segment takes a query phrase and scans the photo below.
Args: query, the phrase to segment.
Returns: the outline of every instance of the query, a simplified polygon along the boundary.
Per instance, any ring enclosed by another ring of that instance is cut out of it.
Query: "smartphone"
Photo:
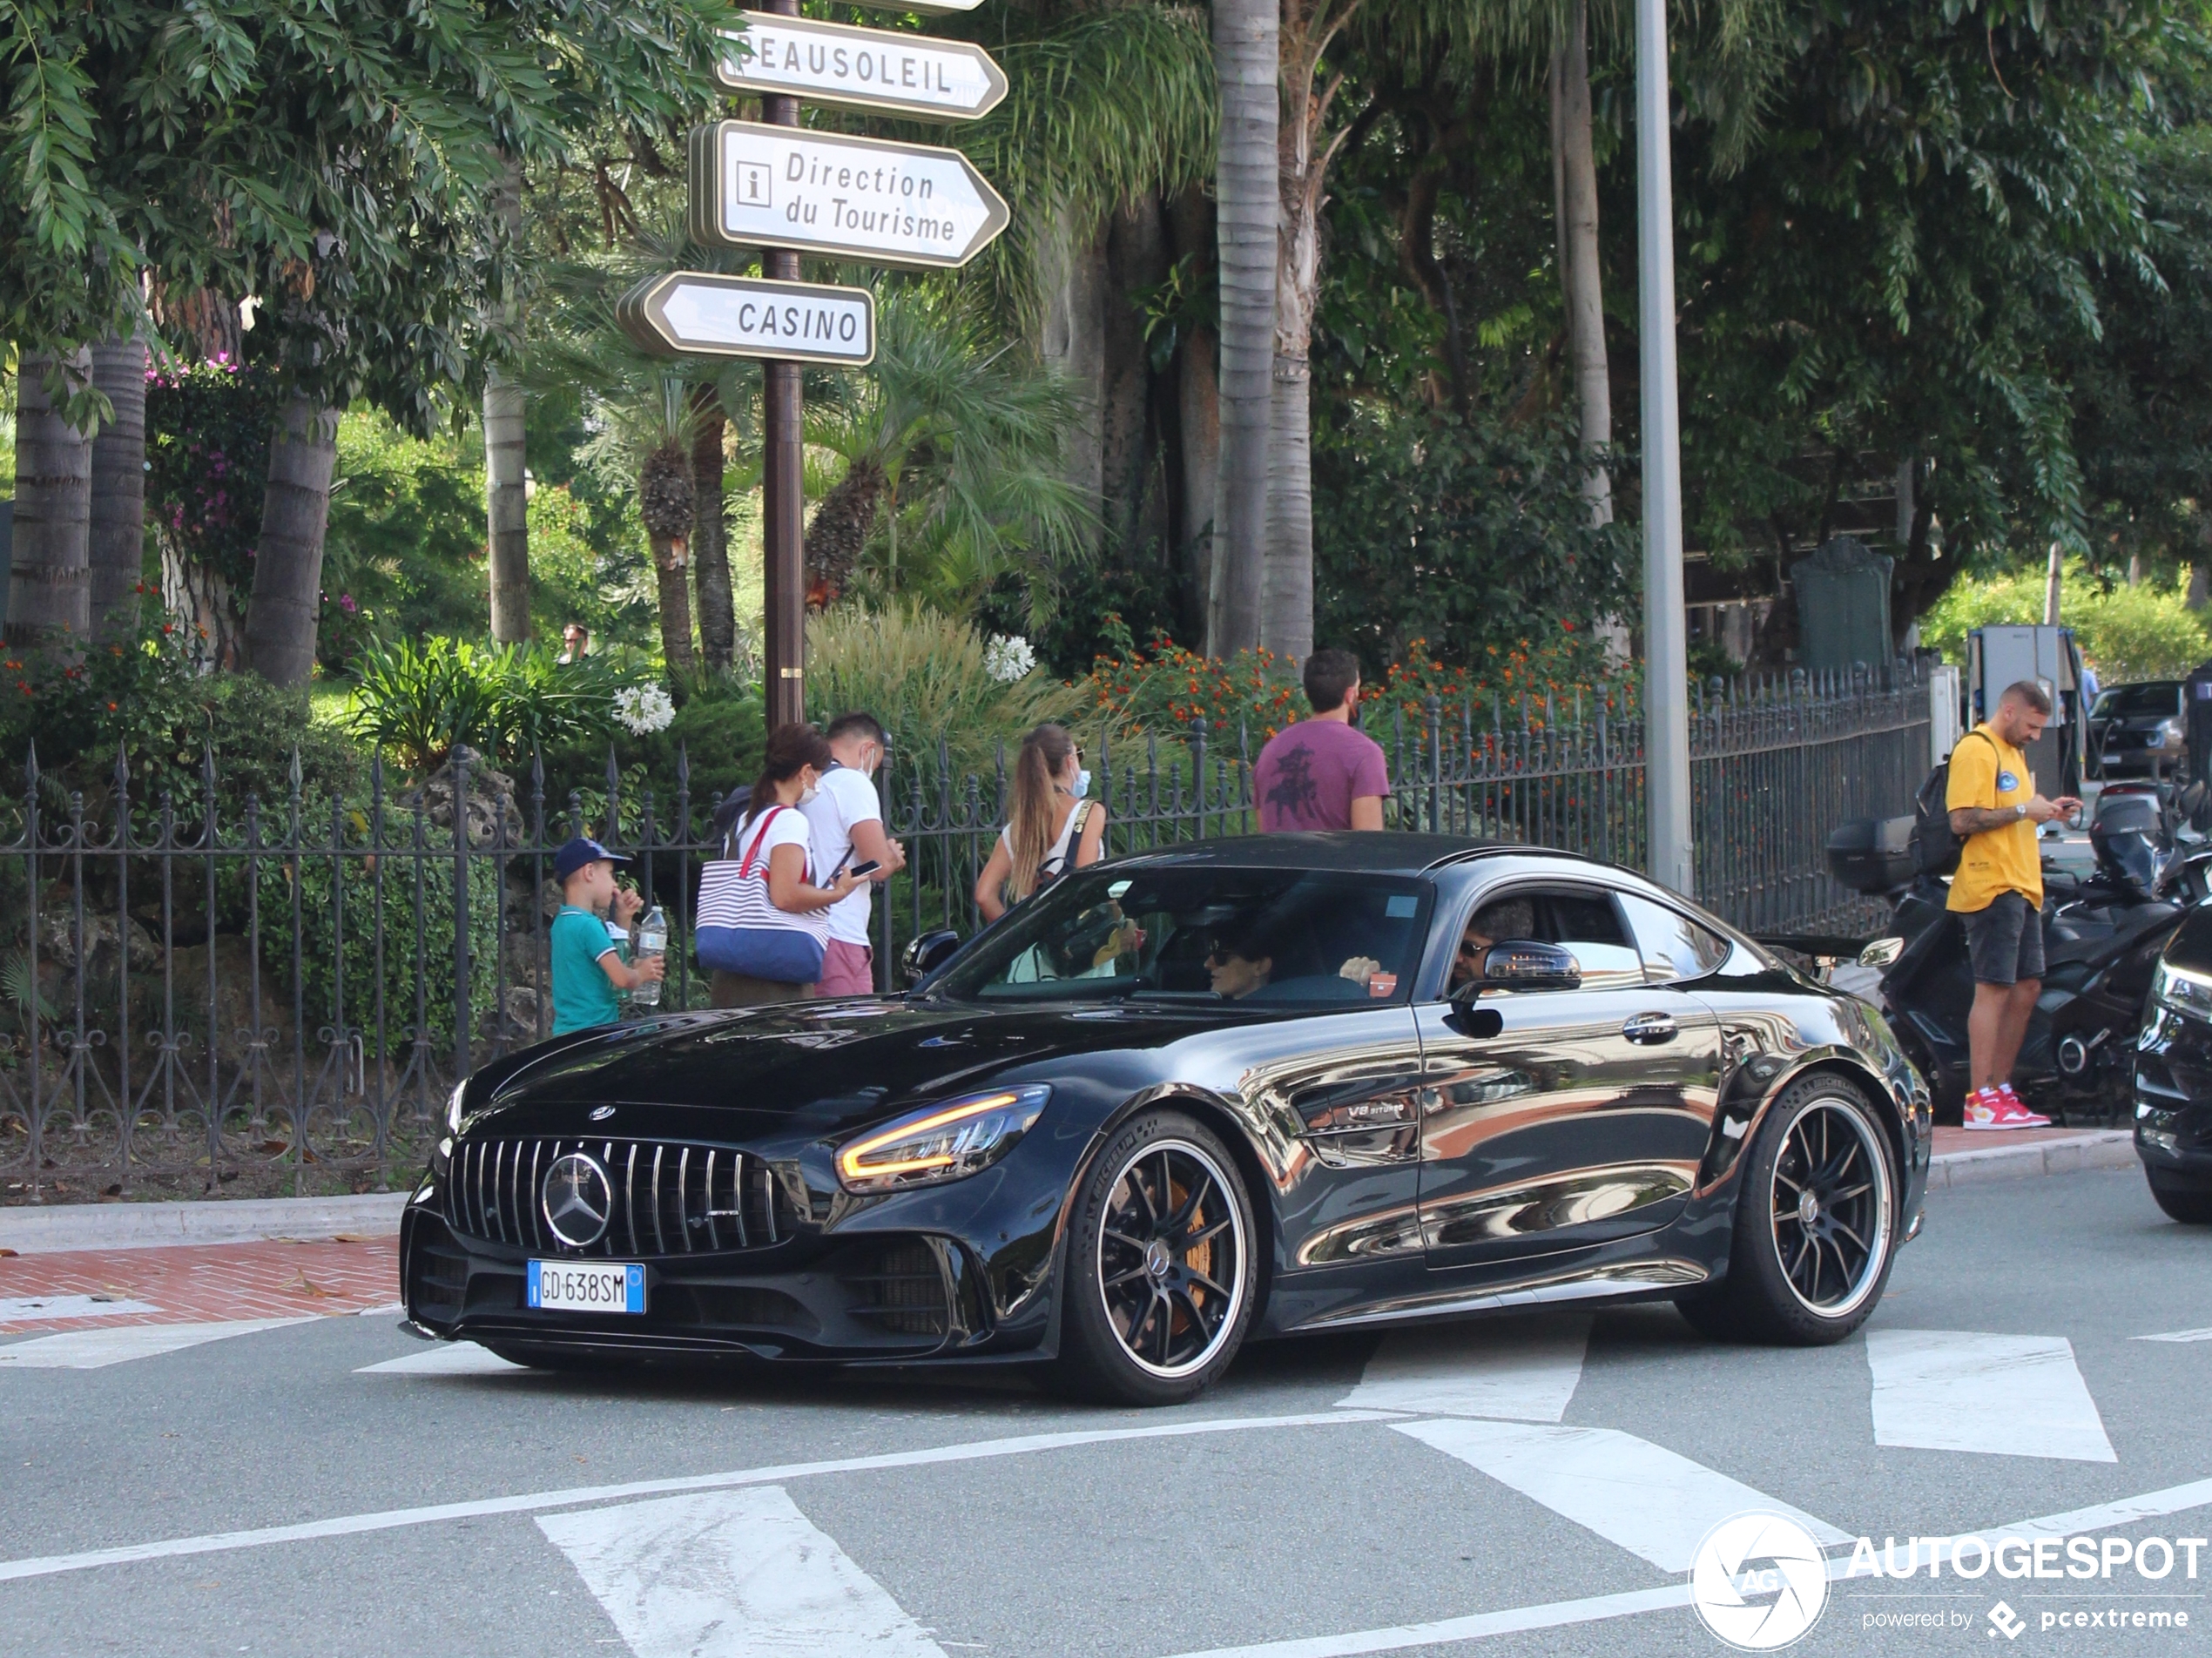
[[[881,867],[880,861],[870,859],[850,866],[847,873],[857,878],[866,877]]]

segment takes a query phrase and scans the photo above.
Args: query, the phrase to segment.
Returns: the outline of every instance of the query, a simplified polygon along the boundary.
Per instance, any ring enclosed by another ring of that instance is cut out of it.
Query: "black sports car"
[[[1079,1391],[1136,1403],[1186,1399],[1223,1371],[1244,1340],[1560,1302],[1674,1298],[1700,1329],[1800,1343],[1836,1341],[1858,1326],[1879,1297],[1897,1245],[1917,1231],[1931,1140],[1928,1095],[1874,1009],[1794,972],[1755,942],[1635,875],[1568,855],[1438,837],[1372,833],[1218,840],[1108,862],[1061,880],[891,998],[817,1001],[747,1012],[681,1014],[545,1042],[475,1074],[453,1095],[449,1135],[404,1215],[401,1274],[413,1323],[532,1365],[583,1365],[642,1356],[750,1355],[763,1360],[1049,1362]]]
[[[2212,1223],[2212,906],[2192,909],[2175,933],[2154,969],[2146,1021],[2137,1040],[2134,1077],[2135,1145],[2155,1200],[2170,1217],[2188,1223]]]

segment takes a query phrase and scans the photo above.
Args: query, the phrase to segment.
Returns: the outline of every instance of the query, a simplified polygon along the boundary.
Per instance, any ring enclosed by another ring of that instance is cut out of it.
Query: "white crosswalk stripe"
[[[2089,1461],[2118,1461],[2067,1338],[1964,1331],[1884,1329],[1866,1332],[1875,1440],[1878,1446]]]
[[[799,1510],[781,1486],[771,1486],[698,1494],[538,1518],[540,1528],[566,1554],[637,1658],[945,1658],[941,1649],[888,1594]]]
[[[395,1358],[357,1368],[356,1374],[394,1373],[417,1375],[483,1375],[522,1372],[524,1368],[470,1341],[446,1342]]]
[[[1346,1406],[1555,1423],[1562,1420],[1581,1375],[1591,1318],[1572,1315],[1530,1319],[1488,1320],[1405,1331],[1389,1336],[1367,1365],[1359,1385],[1338,1404]]]
[[[314,1314],[302,1317],[212,1323],[126,1325],[64,1332],[0,1346],[0,1368],[46,1368],[94,1369],[175,1351],[218,1340],[314,1320]]]
[[[37,1297],[0,1297],[0,1324],[155,1314],[162,1310],[136,1300],[80,1294],[59,1294]]]
[[[1397,1432],[1431,1445],[1666,1572],[1687,1572],[1700,1540],[1719,1521],[1747,1510],[1764,1510],[1793,1518],[1824,1544],[1850,1541],[1846,1533],[1664,1447],[1611,1429],[1462,1419],[1433,1419],[1393,1425]]]

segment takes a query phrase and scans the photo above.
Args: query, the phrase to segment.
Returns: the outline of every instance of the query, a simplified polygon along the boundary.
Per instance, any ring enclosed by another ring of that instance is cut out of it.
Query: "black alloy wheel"
[[[1840,1076],[1823,1073],[1795,1082],[1771,1105],[1742,1171],[1728,1276],[1723,1283],[1678,1303],[1693,1324],[1710,1336],[1746,1338],[1802,1345],[1832,1344],[1857,1330],[1878,1303],[1890,1270],[1900,1224],[1898,1191],[1892,1149],[1875,1113],[1858,1088]]]
[[[1069,1301],[1062,1320],[1062,1368],[1069,1385],[1088,1396],[1136,1404],[1176,1403],[1193,1397],[1228,1366],[1248,1326],[1255,1285],[1251,1208],[1234,1162],[1215,1135],[1179,1112],[1145,1113],[1122,1128],[1091,1167],[1078,1198],[1065,1277]]]

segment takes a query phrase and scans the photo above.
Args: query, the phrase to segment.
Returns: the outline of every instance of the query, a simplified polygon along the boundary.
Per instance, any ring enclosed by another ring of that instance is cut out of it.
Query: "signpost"
[[[691,234],[700,243],[741,246],[777,246],[824,256],[928,268],[955,268],[965,264],[1004,230],[1010,216],[1007,205],[964,155],[954,150],[738,121],[725,121],[692,131],[690,177]]]
[[[760,278],[678,271],[640,282],[616,303],[618,323],[642,348],[655,354],[749,357],[763,360],[763,539],[767,725],[805,718],[802,376],[805,362],[859,367],[873,359],[874,301],[867,290],[801,283],[800,254],[923,268],[958,268],[1007,227],[1008,206],[964,156],[952,150],[800,129],[799,98],[925,119],[953,121],[984,115],[1007,95],[1007,78],[984,51],[968,44],[799,18],[797,0],[762,0],[763,10],[745,12],[745,30],[728,37],[718,74],[725,87],[760,97],[761,121],[725,121],[696,128],[690,137],[690,235],[703,245],[759,248]],[[861,0],[901,12],[967,13],[981,0]]]
[[[658,354],[782,358],[852,367],[871,362],[874,353],[874,302],[870,290],[678,271],[639,283],[617,302],[617,320],[639,347]]]
[[[728,36],[718,73],[723,85],[743,93],[786,93],[816,102],[899,112],[922,119],[956,120],[979,117],[997,105],[1008,89],[1005,75],[984,51],[968,43],[939,41],[907,34],[747,11],[745,31]]]

